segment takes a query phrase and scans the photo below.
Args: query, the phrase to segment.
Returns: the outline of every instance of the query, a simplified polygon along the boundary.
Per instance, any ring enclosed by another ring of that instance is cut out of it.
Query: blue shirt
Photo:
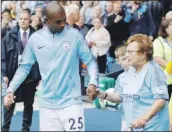
[[[120,85],[119,82],[121,81],[117,81],[115,88],[118,94],[119,94],[123,101],[123,105],[125,117],[125,122],[126,120],[127,127],[130,127],[131,123],[137,119],[145,115],[151,108],[156,99],[168,99],[168,93],[167,88],[166,77],[162,70],[160,68],[155,62],[151,61],[144,65],[144,66],[140,72],[136,73],[136,70],[132,67],[130,67],[125,76],[122,83]],[[162,109],[154,116],[147,122],[144,128],[145,131],[165,131],[169,130],[169,119],[168,102],[166,102],[166,103]]]
[[[98,87],[98,69],[96,60],[89,49],[87,44],[81,33],[77,30],[66,25],[63,31],[59,33],[52,34],[47,27],[43,28],[43,29],[36,32],[29,38],[28,43],[21,58],[20,65],[12,81],[11,82],[7,92],[14,92],[24,80],[29,73],[31,68],[35,61],[37,61],[39,66],[40,72],[42,79],[43,94],[41,97],[41,104],[40,102],[41,107],[50,108],[55,109],[62,108],[76,104],[82,104],[81,93],[81,88],[79,72],[79,57],[87,66],[88,72],[90,76],[90,80],[89,84],[93,84]]]

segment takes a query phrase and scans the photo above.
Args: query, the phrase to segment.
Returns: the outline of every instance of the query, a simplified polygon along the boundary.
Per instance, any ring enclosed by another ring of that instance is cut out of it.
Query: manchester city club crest
[[[66,41],[61,44],[63,45],[61,45],[63,50],[69,50],[71,48],[71,44],[67,41]]]

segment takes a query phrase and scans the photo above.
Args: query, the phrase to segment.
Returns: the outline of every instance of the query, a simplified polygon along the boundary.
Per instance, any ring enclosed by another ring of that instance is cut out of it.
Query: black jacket
[[[1,52],[1,68],[2,74],[3,76],[7,76],[9,79],[9,81],[11,81],[18,67],[18,55],[20,47],[20,40],[18,40],[18,34],[20,30],[19,26],[15,26],[11,31],[9,31],[3,39],[2,43]],[[32,67],[30,73],[27,77],[25,81],[29,79],[37,81],[39,81],[41,78],[38,66],[38,65],[37,61]],[[35,32],[35,31],[31,26],[30,29],[30,33],[29,38],[31,34]]]
[[[11,29],[10,27],[4,27],[3,29],[2,27],[1,34],[1,35],[2,40],[5,36]]]
[[[150,1],[146,2],[146,3],[151,14],[153,20],[155,24],[156,29],[155,38],[158,33],[159,27],[162,20],[163,14],[163,7],[160,2],[156,1]]]
[[[121,20],[117,23],[114,22],[115,19],[117,15],[114,14],[108,17],[107,18],[107,24],[106,29],[109,31],[112,43],[116,41],[116,42],[120,41],[120,42],[128,39],[129,35],[128,27],[128,23],[125,22],[124,19]],[[121,14],[118,14],[124,18],[124,15],[122,11]]]

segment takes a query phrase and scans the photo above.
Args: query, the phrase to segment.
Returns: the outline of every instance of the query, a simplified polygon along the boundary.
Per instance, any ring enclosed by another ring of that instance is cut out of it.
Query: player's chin
[[[61,32],[65,29],[63,27],[62,29],[58,29],[57,32]]]

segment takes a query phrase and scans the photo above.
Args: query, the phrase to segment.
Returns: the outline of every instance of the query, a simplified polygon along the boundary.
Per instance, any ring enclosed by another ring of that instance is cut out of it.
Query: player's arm
[[[11,93],[15,92],[15,91],[21,84],[25,79],[30,72],[32,66],[35,62],[36,60],[32,47],[32,39],[30,38],[23,53],[19,63],[19,66],[11,82],[7,90],[7,94],[9,92],[13,92]]]
[[[98,67],[96,59],[93,55],[89,49],[88,45],[86,41],[82,35],[80,34],[78,34],[78,54],[84,64],[86,64],[88,72],[90,79],[87,91],[87,95],[89,93],[94,96],[90,96],[94,98],[91,98],[91,100],[95,100],[93,99],[95,98],[97,94],[96,89],[98,86],[98,82],[99,76]]]

